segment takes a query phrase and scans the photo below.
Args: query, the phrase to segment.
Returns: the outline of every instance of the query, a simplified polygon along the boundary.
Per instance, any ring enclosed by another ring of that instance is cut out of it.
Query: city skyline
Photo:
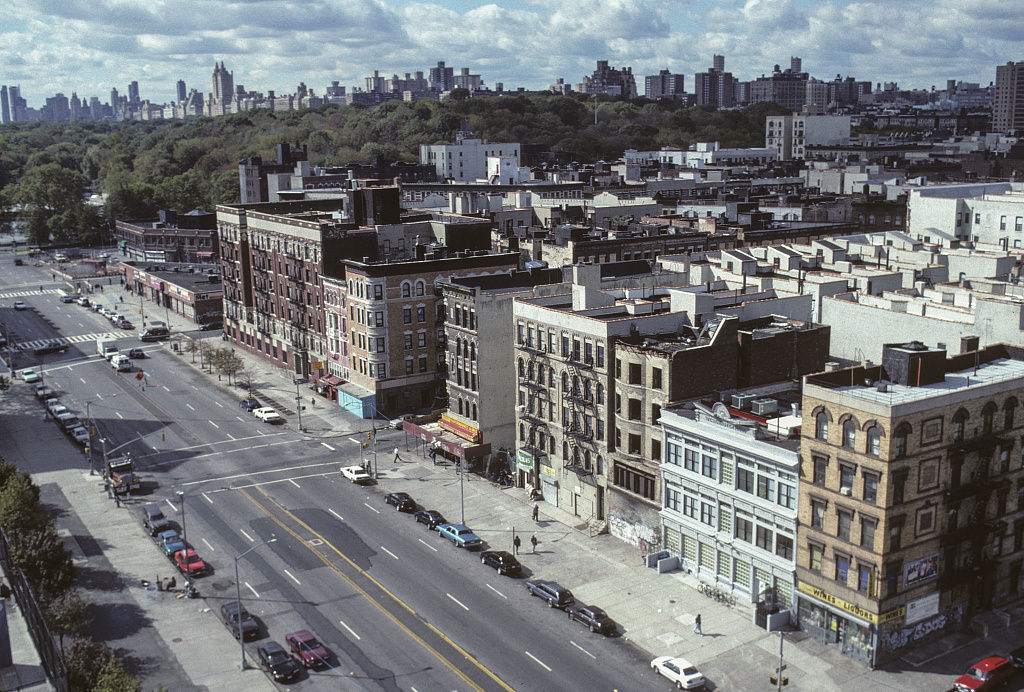
[[[1024,56],[1024,16],[1004,4],[987,0],[908,0],[895,6],[877,0],[818,2],[803,0],[584,1],[569,8],[549,0],[481,2],[458,0],[435,6],[410,0],[315,1],[299,5],[275,0],[244,2],[206,1],[202,14],[173,3],[105,0],[85,6],[33,0],[13,0],[0,28],[0,82],[20,86],[22,96],[35,106],[56,92],[105,98],[113,87],[122,92],[137,79],[141,98],[158,103],[175,101],[177,80],[208,94],[212,65],[222,60],[248,90],[289,92],[302,81],[319,94],[333,81],[357,87],[376,69],[383,76],[426,70],[439,60],[480,73],[487,87],[545,89],[559,77],[574,85],[602,59],[616,66],[631,66],[640,77],[666,69],[691,76],[706,69],[715,53],[727,56],[729,71],[741,79],[753,79],[796,56],[803,57],[804,70],[823,80],[839,74],[874,83],[896,81],[904,88],[943,88],[947,79],[987,84],[995,79],[995,66]]]

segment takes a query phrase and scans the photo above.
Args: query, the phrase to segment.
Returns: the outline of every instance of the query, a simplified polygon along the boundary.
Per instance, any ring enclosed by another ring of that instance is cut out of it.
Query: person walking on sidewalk
[[[539,504],[535,503],[532,510],[532,518],[535,522],[538,521],[539,515]]]
[[[532,552],[536,554],[536,548],[539,542],[535,534],[531,536]]]
[[[400,460],[399,452],[399,448],[395,446],[394,451],[394,458],[393,463],[398,463]]]
[[[514,554],[518,554],[521,544],[520,536],[516,535],[513,540]]]
[[[703,637],[701,620],[701,616],[698,612],[695,617],[693,632],[698,635]]]

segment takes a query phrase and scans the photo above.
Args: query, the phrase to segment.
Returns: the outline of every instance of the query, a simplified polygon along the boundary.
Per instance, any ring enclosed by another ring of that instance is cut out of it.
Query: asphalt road
[[[83,419],[90,414],[98,430],[96,448],[113,453],[130,450],[143,474],[144,500],[161,503],[167,515],[184,526],[188,541],[211,566],[213,573],[196,581],[210,608],[210,626],[229,636],[215,619],[221,604],[236,597],[235,557],[240,555],[238,589],[247,606],[262,623],[261,637],[283,642],[283,634],[303,627],[314,632],[331,652],[331,665],[293,686],[305,689],[408,690],[638,690],[667,688],[627,642],[592,635],[527,595],[520,580],[505,578],[479,564],[478,554],[458,550],[382,501],[388,483],[366,488],[351,485],[336,472],[339,466],[358,462],[358,451],[348,440],[309,440],[288,426],[265,425],[238,407],[236,398],[214,387],[162,344],[142,345],[134,334],[118,339],[123,348],[144,345],[150,357],[135,363],[144,372],[118,373],[95,355],[95,335],[115,331],[103,316],[74,304],[61,304],[51,282],[39,294],[40,268],[18,267],[0,280],[0,319],[21,342],[60,337],[71,341],[68,353],[42,356],[46,382],[62,392],[62,400]],[[21,297],[32,309],[14,312],[7,306],[34,281],[36,293]],[[16,367],[28,367],[41,361],[30,353],[17,352]],[[67,464],[67,459],[40,460],[40,470]],[[383,433],[379,445],[385,450],[399,433]],[[259,641],[245,644],[251,658]],[[175,493],[184,492],[184,512]],[[457,489],[449,506],[458,506]]]

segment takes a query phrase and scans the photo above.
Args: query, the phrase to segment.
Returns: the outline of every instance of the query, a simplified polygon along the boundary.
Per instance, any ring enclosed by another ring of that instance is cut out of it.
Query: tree
[[[0,525],[10,538],[39,529],[46,525],[46,518],[39,512],[39,489],[26,474],[5,463],[0,473],[3,483],[0,493]]]
[[[194,365],[196,359],[195,356],[200,350],[200,342],[195,338],[191,336],[182,336],[182,349],[192,356],[191,361]]]
[[[236,375],[236,383],[241,387],[245,389],[251,393],[255,383],[255,373],[253,369],[247,365],[243,365],[238,371]]]
[[[54,599],[70,589],[74,582],[75,572],[70,553],[65,547],[52,525],[48,523],[45,527],[30,531],[8,534],[15,563],[21,568],[32,587],[35,594],[44,602]]]
[[[69,688],[75,690],[92,690],[96,684],[101,671],[112,656],[112,652],[105,644],[80,637],[72,637],[66,650],[64,659],[68,674]]]
[[[120,660],[111,655],[100,670],[91,692],[142,692],[142,682],[135,676],[128,673],[124,668]]]
[[[85,627],[87,620],[87,614],[86,605],[77,591],[71,589],[50,600],[45,606],[45,618],[51,633],[58,636],[62,655],[64,655],[64,645],[65,637],[81,634]]]
[[[79,229],[75,227],[67,228],[67,224],[85,216],[80,213],[84,204],[83,193],[88,181],[81,174],[54,163],[47,163],[29,169],[16,185],[12,198],[13,203],[23,206],[19,215],[28,225],[28,232],[33,243],[48,243],[52,235],[78,234]]]

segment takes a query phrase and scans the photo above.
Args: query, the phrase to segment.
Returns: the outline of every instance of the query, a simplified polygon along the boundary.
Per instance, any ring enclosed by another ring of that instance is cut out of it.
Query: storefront
[[[516,470],[518,483],[518,487],[537,488],[537,475],[536,471],[538,463],[538,459],[546,456],[544,453],[532,447],[522,447],[517,450],[516,455]]]
[[[454,434],[446,428],[442,428],[440,422],[418,425],[406,420],[403,425],[404,432],[417,438],[423,442],[422,453],[426,456],[432,453],[450,461],[458,463],[465,461],[469,462],[471,466],[478,464],[482,465],[484,457],[490,453],[491,447],[490,443],[479,444],[466,440]]]
[[[559,486],[558,473],[552,466],[541,463],[539,477],[541,483],[540,488],[545,501],[556,507],[558,506],[558,490]]]
[[[335,375],[328,375],[314,380],[317,391],[320,395],[333,401],[338,401],[338,389],[344,382],[341,378]]]
[[[873,613],[804,582],[798,580],[798,621],[800,629],[811,633],[824,644],[839,647],[842,653],[874,667],[877,661],[878,627],[904,616],[906,610],[903,606],[881,614]]]
[[[338,405],[350,413],[364,419],[371,419],[375,417],[376,403],[376,398],[374,393],[350,382],[335,385],[337,396]]]

